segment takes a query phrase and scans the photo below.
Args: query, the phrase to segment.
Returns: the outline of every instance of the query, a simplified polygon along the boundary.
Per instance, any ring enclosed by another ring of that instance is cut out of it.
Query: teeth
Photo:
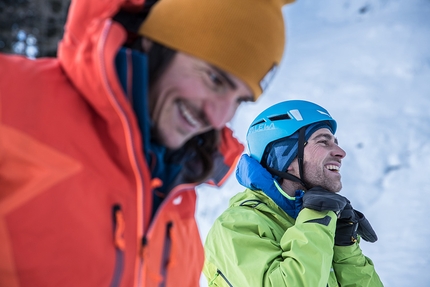
[[[185,105],[183,102],[180,102],[178,103],[179,109],[181,113],[184,117],[192,126],[197,127],[199,126],[199,122],[195,119],[190,111]]]
[[[328,165],[325,167],[331,171],[339,171],[340,169],[338,166],[334,165]]]

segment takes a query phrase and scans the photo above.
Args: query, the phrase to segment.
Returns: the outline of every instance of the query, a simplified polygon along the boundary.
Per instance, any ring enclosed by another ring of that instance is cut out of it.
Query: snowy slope
[[[338,123],[338,138],[341,146],[347,153],[341,171],[344,188],[341,193],[350,199],[354,207],[360,210],[368,217],[378,234],[379,240],[373,244],[362,242],[361,246],[365,254],[372,259],[385,286],[430,286],[430,246],[427,241],[430,237],[429,213],[430,201],[430,59],[430,0],[354,0],[327,0],[323,1],[299,0],[283,9],[287,22],[287,45],[284,59],[271,88],[255,103],[247,104],[241,108],[231,124],[238,138],[244,143],[247,127],[257,114],[274,103],[288,99],[303,99],[313,101],[327,108]],[[232,176],[221,190],[204,186],[199,189],[197,217],[203,240],[216,217],[226,208],[230,197],[243,189]]]

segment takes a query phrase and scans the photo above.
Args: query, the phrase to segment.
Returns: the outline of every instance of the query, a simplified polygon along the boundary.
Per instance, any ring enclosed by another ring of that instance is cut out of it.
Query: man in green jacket
[[[364,256],[359,246],[360,238],[373,243],[378,237],[363,214],[352,207],[348,199],[338,194],[342,187],[340,172],[341,163],[346,154],[339,146],[335,135],[337,123],[325,109],[311,102],[294,100],[278,103],[262,112],[252,123],[247,134],[248,145],[250,156],[244,154],[239,162],[236,174],[239,182],[247,188],[244,192],[238,194],[231,199],[229,208],[216,220],[207,237],[205,248],[206,261],[203,270],[210,286],[308,286],[383,286],[371,260]]]

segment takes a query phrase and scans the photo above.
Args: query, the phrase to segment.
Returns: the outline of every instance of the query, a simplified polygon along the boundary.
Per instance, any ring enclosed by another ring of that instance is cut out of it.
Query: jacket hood
[[[236,177],[239,183],[248,188],[255,190],[261,190],[280,208],[289,215],[295,219],[302,208],[302,198],[305,193],[301,190],[297,190],[294,197],[288,196],[281,188],[273,176],[254,159],[245,154],[241,157],[236,170]]]
[[[130,105],[126,104],[126,99],[115,69],[114,60],[119,50],[126,40],[127,32],[120,24],[112,20],[119,10],[126,7],[136,10],[141,9],[145,0],[113,0],[111,1],[72,1],[70,6],[63,39],[59,42],[58,57],[62,68],[72,83],[93,108],[108,121],[111,119],[112,105],[118,105],[127,113],[131,112]]]

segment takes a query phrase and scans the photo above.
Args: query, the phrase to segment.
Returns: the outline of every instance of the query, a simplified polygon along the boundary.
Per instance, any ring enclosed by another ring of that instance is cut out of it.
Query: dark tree
[[[64,23],[65,23],[70,0],[0,0],[0,52],[26,55],[33,58],[37,57],[56,56],[57,45],[63,34]]]

